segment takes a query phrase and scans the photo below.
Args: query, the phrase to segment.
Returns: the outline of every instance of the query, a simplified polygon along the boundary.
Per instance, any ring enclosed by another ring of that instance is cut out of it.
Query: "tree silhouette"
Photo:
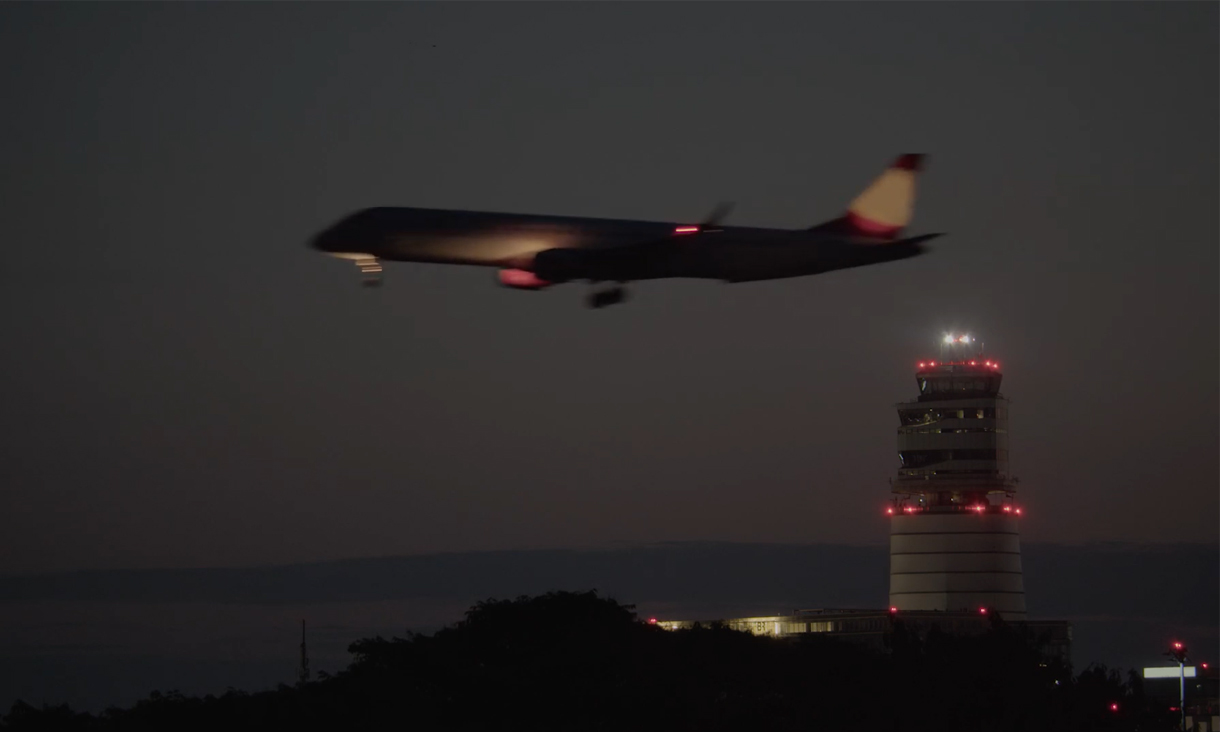
[[[128,709],[109,709],[99,715],[76,714],[65,706],[36,709],[19,701],[0,722],[4,730],[202,730],[304,726],[350,730],[404,728],[459,730],[620,730],[645,731],[932,729],[945,732],[1172,729],[1172,721],[1141,707],[1142,691],[1113,670],[1091,666],[1074,679],[1069,669],[1042,659],[1036,639],[996,617],[986,633],[973,638],[947,634],[934,627],[921,637],[896,619],[880,652],[815,634],[781,639],[735,631],[719,623],[671,632],[638,620],[632,607],[587,591],[478,602],[456,624],[430,635],[361,639],[351,644],[352,662],[345,670],[311,682],[250,694],[231,689],[222,696],[186,697],[174,691],[153,694]]]

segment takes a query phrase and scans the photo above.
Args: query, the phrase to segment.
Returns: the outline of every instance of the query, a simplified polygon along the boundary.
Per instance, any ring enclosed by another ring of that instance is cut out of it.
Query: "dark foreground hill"
[[[987,634],[971,640],[933,633],[916,638],[896,624],[886,653],[870,653],[830,638],[797,641],[758,637],[716,626],[669,632],[638,620],[632,608],[594,594],[562,592],[508,601],[489,600],[470,608],[462,622],[431,635],[365,639],[352,644],[353,663],[343,672],[304,684],[253,694],[237,691],[201,698],[155,692],[129,709],[112,708],[98,715],[76,714],[66,707],[36,709],[19,701],[0,723],[5,730],[206,730],[239,728],[420,729],[471,730],[846,730],[850,729],[1021,730],[1171,730],[1173,718],[1149,706],[1135,678],[1125,681],[1118,672],[1091,667],[1074,678],[1069,668],[1046,664],[1018,629],[997,620]]]

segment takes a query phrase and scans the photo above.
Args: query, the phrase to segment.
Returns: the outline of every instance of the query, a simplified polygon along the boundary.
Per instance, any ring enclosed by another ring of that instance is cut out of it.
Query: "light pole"
[[[1164,654],[1179,663],[1179,704],[1181,731],[1186,732],[1185,720],[1184,689],[1185,669],[1185,663],[1187,660],[1187,650],[1183,643],[1179,641],[1173,641],[1172,646],[1173,650]]]

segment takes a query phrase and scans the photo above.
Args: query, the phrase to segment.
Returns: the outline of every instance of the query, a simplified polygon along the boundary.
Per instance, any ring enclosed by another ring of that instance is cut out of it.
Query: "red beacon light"
[[[657,618],[653,617],[652,617],[648,619],[648,623],[652,625],[654,625],[658,623]]]
[[[889,610],[890,614],[895,614],[898,612],[898,608],[894,607],[890,607]]]
[[[893,507],[887,507],[886,512],[887,515],[894,515],[894,511]]]
[[[985,615],[986,615],[988,611],[986,607],[980,607],[979,610],[980,614]]]
[[[1012,510],[1012,506],[1010,505],[1006,505],[1002,508],[1004,512],[1011,512]]]
[[[1115,712],[1119,711],[1119,705],[1116,703],[1111,703],[1109,706],[1110,711]]]
[[[1021,515],[1023,510],[1019,507],[1018,507],[1014,509],[1015,514],[1017,515]]]

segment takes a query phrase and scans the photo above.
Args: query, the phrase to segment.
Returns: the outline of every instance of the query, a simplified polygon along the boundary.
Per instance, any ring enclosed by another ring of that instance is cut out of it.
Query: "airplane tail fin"
[[[922,167],[924,156],[920,154],[904,154],[899,157],[852,201],[843,216],[811,227],[809,231],[885,239],[897,239],[912,219],[914,208],[917,174]]]

